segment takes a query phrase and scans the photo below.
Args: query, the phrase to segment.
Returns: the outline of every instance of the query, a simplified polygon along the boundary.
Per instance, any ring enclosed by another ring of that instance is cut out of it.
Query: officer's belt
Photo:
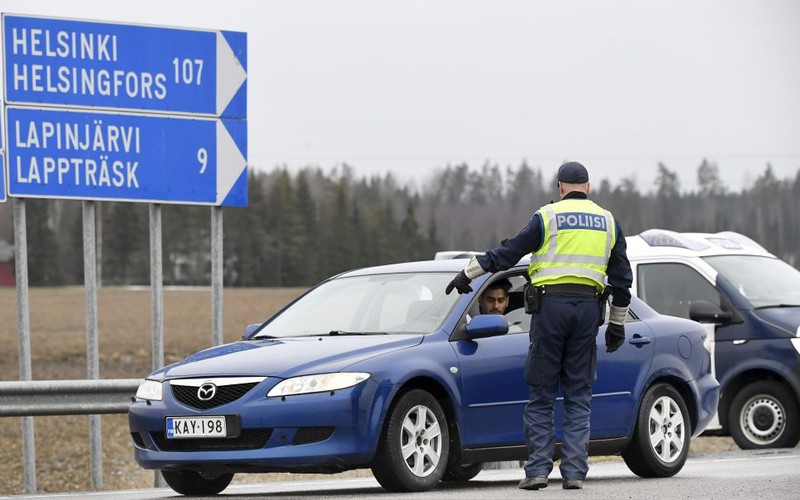
[[[538,292],[541,296],[554,295],[568,295],[589,296],[594,297],[599,294],[597,288],[591,285],[579,284],[566,284],[557,284],[541,285],[536,287]]]

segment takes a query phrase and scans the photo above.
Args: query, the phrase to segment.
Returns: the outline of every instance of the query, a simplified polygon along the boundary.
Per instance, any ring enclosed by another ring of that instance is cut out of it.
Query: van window
[[[789,264],[776,258],[755,256],[717,256],[704,259],[732,284],[750,303],[755,308],[795,306],[800,305],[800,272]]]
[[[661,263],[657,264],[640,264],[637,269],[638,287],[638,296],[651,307],[660,313],[689,319],[689,309],[692,301],[703,300],[720,305],[719,294],[715,288],[695,270],[686,265],[675,263]]]

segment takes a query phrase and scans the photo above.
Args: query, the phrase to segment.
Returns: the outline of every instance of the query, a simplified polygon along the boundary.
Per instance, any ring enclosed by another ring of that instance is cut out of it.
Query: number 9
[[[203,174],[207,166],[208,155],[207,152],[205,148],[200,148],[197,152],[197,158],[201,166],[200,170],[200,174]]]

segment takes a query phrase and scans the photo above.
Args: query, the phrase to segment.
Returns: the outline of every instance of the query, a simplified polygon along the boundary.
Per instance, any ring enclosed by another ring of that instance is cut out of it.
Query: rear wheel
[[[221,492],[229,485],[233,478],[234,473],[220,474],[219,475],[193,471],[180,471],[162,470],[161,472],[168,485],[176,492],[185,495],[215,495]]]
[[[448,425],[442,408],[432,395],[422,390],[411,390],[400,397],[388,417],[382,435],[378,451],[372,466],[373,473],[378,482],[387,490],[401,492],[424,491],[433,487],[442,479],[448,459],[449,447],[449,438]]]
[[[743,388],[732,401],[728,417],[728,424],[731,436],[740,448],[747,449],[794,447],[800,442],[800,412],[796,401],[791,391],[781,383],[765,381],[759,381]]]
[[[451,466],[446,469],[442,478],[442,481],[469,481],[480,473],[483,467],[483,463],[475,463],[471,464],[456,464]]]
[[[639,412],[632,442],[622,455],[626,464],[632,472],[641,477],[670,477],[679,472],[685,463],[688,453],[691,434],[687,408],[680,393],[673,387],[667,384],[657,384],[649,389],[645,395]]]

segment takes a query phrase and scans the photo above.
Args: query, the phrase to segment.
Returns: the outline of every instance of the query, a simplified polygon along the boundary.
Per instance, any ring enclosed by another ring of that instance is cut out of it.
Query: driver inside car
[[[503,278],[492,282],[481,294],[478,300],[480,314],[505,314],[507,308],[509,304],[509,295],[512,285],[508,279]]]

